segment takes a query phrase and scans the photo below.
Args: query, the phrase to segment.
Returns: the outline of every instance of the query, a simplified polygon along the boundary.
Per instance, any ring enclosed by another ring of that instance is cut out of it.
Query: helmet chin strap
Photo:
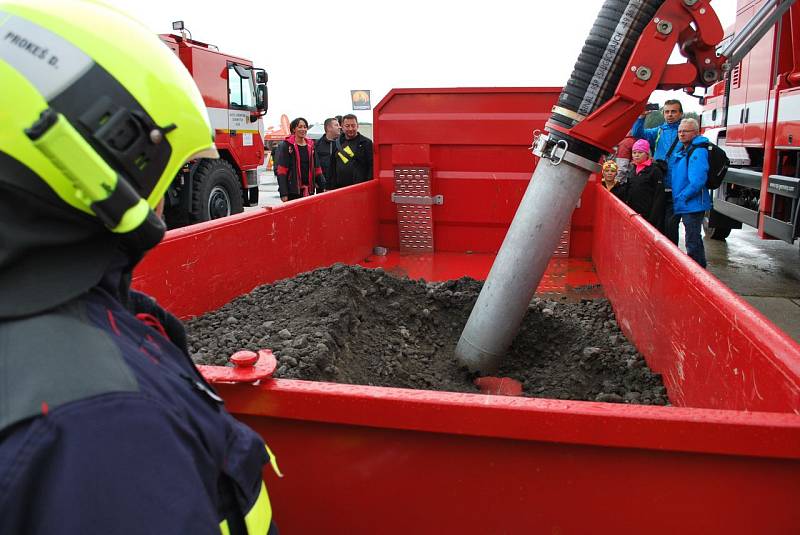
[[[116,172],[89,144],[64,116],[49,107],[42,112],[38,120],[24,131],[36,148],[58,168],[69,181],[77,199],[96,215],[111,232],[117,234],[137,250],[146,250],[152,248],[162,239],[166,229],[163,222],[123,176]]]

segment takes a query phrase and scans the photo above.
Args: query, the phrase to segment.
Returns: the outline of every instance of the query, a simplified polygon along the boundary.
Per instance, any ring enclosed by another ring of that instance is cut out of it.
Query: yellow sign
[[[352,110],[371,110],[370,95],[370,90],[351,90]]]

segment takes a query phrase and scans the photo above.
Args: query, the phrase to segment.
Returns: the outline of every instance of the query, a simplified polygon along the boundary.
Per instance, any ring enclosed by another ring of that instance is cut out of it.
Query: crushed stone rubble
[[[476,375],[459,365],[453,351],[483,283],[466,277],[438,283],[393,276],[383,270],[336,264],[259,287],[216,310],[186,322],[190,353],[198,364],[226,365],[229,356],[239,350],[271,349],[279,362],[275,377],[364,385],[477,393]],[[522,383],[524,396],[546,398],[656,405],[669,405],[660,375],[653,372],[618,327],[610,303],[605,299],[571,299],[566,296],[535,296],[516,338],[495,377],[509,377]]]

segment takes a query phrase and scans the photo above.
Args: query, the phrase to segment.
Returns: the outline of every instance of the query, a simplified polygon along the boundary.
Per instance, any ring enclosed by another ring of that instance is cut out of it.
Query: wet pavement
[[[258,207],[273,206],[279,205],[283,202],[279,198],[277,181],[272,170],[267,170],[265,166],[263,166],[258,168],[259,176],[259,200]],[[257,207],[246,207],[245,210],[255,210]]]
[[[751,227],[744,225],[742,230],[733,230],[727,240],[721,241],[704,239],[708,264],[708,270],[767,317],[800,344],[800,249],[797,243],[791,245],[779,240],[765,240],[758,237],[756,230]],[[682,241],[681,248],[685,250]]]

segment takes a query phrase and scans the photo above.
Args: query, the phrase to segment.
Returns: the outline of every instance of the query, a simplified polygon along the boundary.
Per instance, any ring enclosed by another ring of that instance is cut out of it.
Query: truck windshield
[[[256,105],[255,90],[250,69],[239,65],[231,64],[228,69],[229,93],[230,107],[238,109],[256,110]]]

